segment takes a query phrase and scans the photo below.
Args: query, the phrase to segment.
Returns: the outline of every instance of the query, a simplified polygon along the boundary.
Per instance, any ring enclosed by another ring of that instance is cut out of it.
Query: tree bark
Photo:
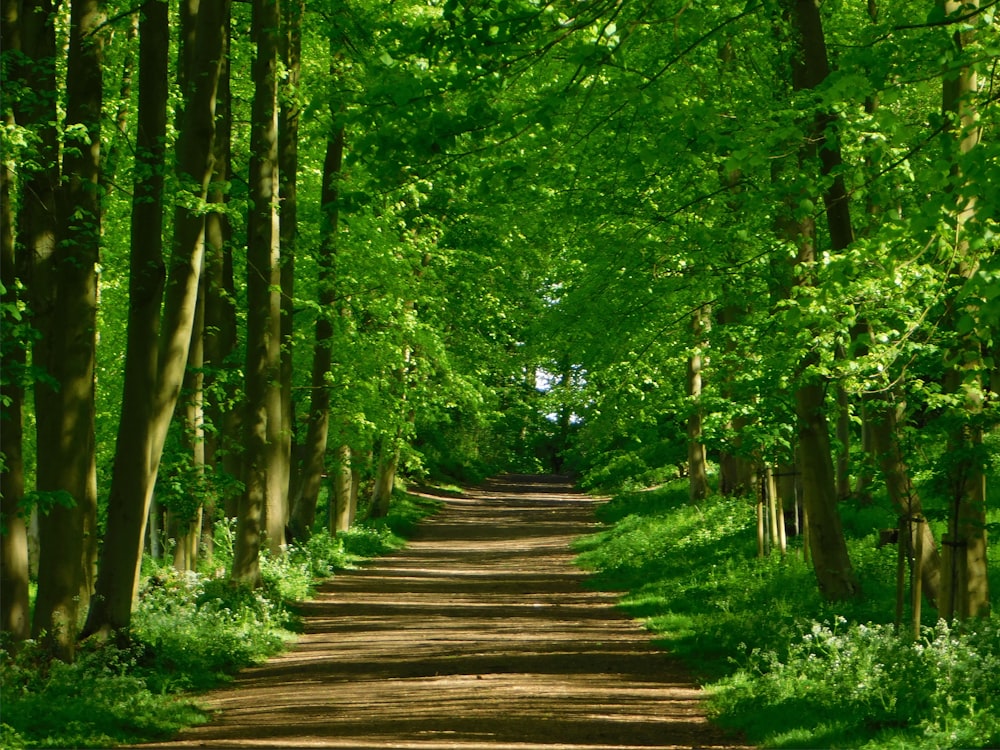
[[[730,444],[723,449],[720,456],[720,491],[724,496],[747,495],[753,493],[758,485],[758,469],[755,460],[745,455],[746,447],[744,443],[743,431],[750,423],[749,417],[741,414],[733,419],[727,431],[732,437]],[[721,310],[720,319],[724,333],[727,354],[733,355],[736,349],[733,336],[725,336],[725,331],[728,326],[735,326],[747,313],[747,307],[737,304],[728,304]],[[726,399],[734,399],[731,370],[723,383]]]
[[[0,629],[17,641],[25,640],[31,632],[28,611],[28,532],[21,503],[24,493],[24,458],[22,441],[24,432],[24,388],[21,384],[26,358],[24,343],[20,338],[20,326],[9,313],[18,303],[14,250],[13,213],[10,200],[10,167],[6,160],[0,166],[0,236],[0,270],[2,274],[3,294],[0,303],[3,307],[3,338],[4,372],[0,392],[0,451],[3,455],[3,469],[0,473],[0,520],[3,538],[0,549]]]
[[[945,366],[945,391],[954,395],[955,401],[948,416],[951,421],[946,471],[951,495],[951,504],[948,535],[945,540],[945,568],[943,572],[940,614],[946,619],[989,616],[991,607],[988,580],[986,525],[986,457],[983,450],[983,431],[979,418],[985,403],[984,377],[989,377],[983,359],[982,344],[974,329],[958,334],[955,346],[947,352]],[[964,66],[944,73],[942,109],[954,139],[952,179],[955,200],[953,210],[955,262],[947,271],[955,293],[977,272],[978,260],[970,247],[969,238],[977,222],[976,195],[958,166],[957,159],[978,147],[981,135],[975,99],[978,93],[977,73],[972,66]],[[953,34],[954,51],[960,56],[971,41],[972,31],[958,31]],[[943,0],[945,14],[979,7],[978,0],[963,4],[952,0]],[[958,322],[966,311],[951,298],[948,305],[954,330],[959,331]]]
[[[850,497],[852,490],[850,478],[851,415],[851,405],[847,389],[839,382],[836,387],[836,433],[837,439],[836,462],[836,483],[838,500],[843,501]],[[843,346],[837,345],[837,358],[842,360],[846,358],[846,352]]]
[[[896,403],[879,392],[868,397],[867,401],[872,448],[885,481],[889,497],[904,516],[911,518],[923,516],[922,503],[918,492],[912,482],[899,442],[899,420],[906,407],[904,403]],[[923,593],[931,603],[936,605],[941,584],[941,560],[930,524],[926,523],[911,523],[912,537],[909,549],[922,551],[919,563]],[[919,542],[916,538],[917,533],[922,537]]]
[[[356,511],[356,502],[357,494],[354,485],[354,473],[352,469],[352,452],[349,445],[343,444],[337,448],[337,462],[334,468],[330,509],[330,519],[329,530],[331,534],[347,531],[353,524]]]
[[[860,587],[850,561],[837,508],[837,487],[825,402],[825,382],[813,371],[819,360],[819,353],[815,349],[805,356],[799,367],[799,382],[795,391],[799,462],[803,504],[810,523],[809,546],[819,588],[824,597],[831,600],[842,600],[860,595]],[[833,249],[841,250],[849,246],[853,240],[847,192],[839,169],[842,159],[831,126],[835,118],[829,113],[818,110],[800,152],[800,162],[806,164],[818,156],[821,176],[832,177],[822,195]],[[792,83],[795,90],[811,89],[820,85],[830,72],[819,9],[813,0],[788,0],[794,40],[792,56]],[[807,217],[797,221],[793,238],[798,247],[793,284],[801,288],[813,285],[811,268],[816,260],[816,224]]]
[[[194,77],[188,90],[177,145],[179,180],[188,194],[175,206],[173,247],[164,296],[164,306],[156,337],[155,311],[159,297],[139,319],[136,335],[150,335],[157,344],[155,353],[148,341],[138,344],[136,383],[126,383],[108,506],[107,529],[101,557],[98,594],[89,612],[85,635],[117,633],[126,638],[138,582],[144,532],[166,435],[178,398],[187,363],[204,250],[204,218],[192,206],[204,203],[212,170],[214,110],[228,0],[202,0],[197,18],[197,42],[198,68],[203,74]],[[167,55],[164,10],[156,0],[149,0],[140,32],[140,94],[150,88],[150,108],[159,119],[165,96]],[[133,215],[134,242],[146,243],[149,226]],[[144,66],[143,45],[149,58]],[[151,135],[151,150],[158,139]],[[152,380],[156,387],[144,391]]]
[[[17,286],[17,261],[15,247],[15,217],[12,200],[12,164],[5,154],[0,165],[0,281],[3,287],[0,305],[2,309],[2,349],[4,368],[0,389],[0,453],[3,457],[3,467],[0,471],[0,523],[2,527],[0,552],[0,629],[16,642],[26,639],[30,634],[29,595],[29,568],[26,521],[20,504],[25,492],[23,449],[23,409],[25,397],[23,382],[27,354],[25,342],[21,336],[22,324],[15,313],[20,302]],[[16,0],[3,0],[0,16],[0,49],[13,54],[21,54],[19,6]],[[4,115],[8,127],[14,124],[14,117],[9,113]]]
[[[705,499],[710,493],[708,482],[706,449],[702,441],[702,408],[700,402],[702,387],[703,350],[706,345],[706,337],[710,324],[710,313],[707,306],[701,306],[692,314],[692,324],[694,335],[694,346],[687,360],[687,393],[690,403],[691,412],[688,417],[687,426],[689,493],[690,502],[697,503]]]
[[[281,359],[280,376],[282,429],[276,457],[282,475],[279,480],[283,495],[281,502],[286,515],[285,520],[287,525],[291,512],[292,485],[296,482],[296,469],[293,461],[294,447],[295,408],[292,395],[295,271],[295,261],[298,232],[298,206],[297,202],[299,125],[301,113],[299,85],[301,78],[301,27],[305,0],[291,0],[282,14],[281,56],[284,70],[284,89],[279,112],[278,138],[279,164],[281,279]]]
[[[333,327],[331,320],[335,303],[335,260],[337,249],[337,233],[339,222],[339,184],[345,143],[343,127],[337,127],[328,139],[325,158],[321,201],[323,212],[322,236],[323,240],[317,260],[318,301],[320,310],[315,327],[315,344],[312,369],[311,398],[306,440],[303,446],[302,491],[297,500],[293,525],[296,535],[308,536],[314,517],[325,466],[330,416],[330,386],[326,378],[331,368]],[[331,74],[335,74],[335,66],[331,61]]]
[[[49,454],[50,475],[39,472],[40,489],[65,493],[72,499],[73,507],[57,506],[40,518],[41,558],[33,627],[34,635],[46,633],[57,656],[70,661],[74,657],[79,605],[89,597],[87,569],[91,547],[85,536],[96,528],[96,449],[94,431],[94,383],[96,338],[97,278],[101,228],[99,181],[101,157],[100,127],[102,99],[101,64],[103,41],[98,28],[104,16],[98,0],[74,0],[71,5],[66,87],[66,128],[79,125],[85,134],[63,151],[64,186],[58,195],[60,206],[60,243],[56,251],[56,295],[52,345],[48,367],[57,386],[51,396],[56,402],[55,444],[38,448]]]
[[[56,294],[55,265],[59,218],[56,196],[60,180],[58,157],[57,109],[55,20],[56,10],[50,0],[24,0],[20,20],[23,65],[12,71],[20,87],[30,87],[32,95],[14,98],[15,119],[34,134],[38,168],[30,169],[24,164],[20,176],[20,209],[18,219],[18,240],[26,255],[25,270],[31,323],[37,333],[31,346],[31,358],[33,365],[51,375],[47,368],[51,358],[53,320]],[[41,380],[33,391],[36,428],[36,490],[47,490],[46,479],[39,483],[37,478],[50,476],[55,457],[57,405],[48,382]],[[40,569],[40,511],[35,507],[29,537],[29,566],[36,572]]]
[[[370,517],[375,518],[382,518],[388,515],[400,454],[401,429],[395,435],[384,439],[379,452],[373,489]]]
[[[239,495],[233,488],[242,475],[241,431],[242,425],[240,406],[236,405],[238,386],[234,377],[228,374],[237,343],[236,295],[233,262],[232,228],[227,212],[229,197],[228,185],[231,174],[231,117],[228,50],[229,44],[229,22],[227,17],[216,107],[216,131],[214,143],[214,169],[208,199],[213,209],[206,215],[205,302],[205,348],[206,388],[222,394],[221,403],[212,400],[206,404],[206,416],[216,428],[206,435],[206,463],[218,469],[232,481],[225,481],[223,500],[225,516],[236,518]]]
[[[282,492],[270,446],[281,437],[280,351],[280,254],[277,207],[278,195],[277,80],[278,40],[280,17],[277,0],[253,0],[252,33],[258,47],[252,68],[255,91],[252,110],[250,178],[251,204],[248,217],[247,290],[248,307],[247,326],[245,444],[245,490],[240,502],[232,574],[232,579],[256,585],[260,582],[259,557],[262,534],[266,534],[268,547],[279,552],[284,540],[284,511],[280,503]]]
[[[204,416],[204,358],[205,280],[202,276],[189,348],[187,369],[182,390],[185,397],[184,407],[181,413],[185,445],[192,468],[192,478],[196,484],[196,508],[186,507],[182,513],[173,513],[176,520],[176,526],[173,536],[175,540],[173,567],[179,571],[188,571],[196,569],[206,496],[204,492],[205,471],[206,467]]]

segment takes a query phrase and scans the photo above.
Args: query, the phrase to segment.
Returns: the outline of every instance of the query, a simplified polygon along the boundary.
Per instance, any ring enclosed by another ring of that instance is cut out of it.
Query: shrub
[[[713,705],[722,719],[740,718],[739,724],[769,744],[782,745],[781,736],[797,737],[809,725],[833,725],[832,717],[840,717],[838,733],[860,737],[885,730],[906,729],[906,744],[930,747],[993,747],[998,739],[1000,699],[995,689],[996,674],[1000,674],[1000,630],[996,623],[979,623],[976,631],[955,630],[942,621],[932,628],[925,628],[921,639],[916,642],[900,637],[890,625],[850,624],[842,617],[827,625],[817,623],[782,655],[774,650],[754,650],[746,666],[714,687]],[[904,733],[889,731],[900,740]]]
[[[813,571],[793,546],[788,555],[757,558],[752,500],[714,497],[697,507],[689,503],[683,481],[656,490],[624,494],[601,507],[599,513],[608,528],[579,542],[580,564],[595,571],[594,583],[604,589],[626,591],[620,606],[645,621],[660,642],[689,663],[713,692],[713,707],[721,721],[745,732],[752,741],[774,747],[929,747],[1000,747],[1000,700],[994,684],[1000,669],[1000,625],[996,617],[953,628],[935,622],[933,608],[925,606],[923,636],[916,643],[895,634],[890,622],[894,617],[896,549],[876,546],[877,532],[893,515],[885,508],[842,504],[850,554],[866,595],[859,600],[835,605],[820,599]],[[991,570],[996,570],[997,549],[991,547]]]
[[[278,652],[291,635],[285,628],[289,617],[279,601],[265,597],[265,591],[231,583],[226,579],[163,571],[144,585],[137,609],[133,616],[133,636],[144,648],[143,666],[147,669],[146,677],[157,690],[203,689],[215,684],[244,667]]]
[[[309,596],[315,576],[326,576],[359,560],[401,547],[418,520],[434,510],[436,502],[407,496],[396,499],[388,518],[363,525],[334,538],[322,530],[303,545],[279,557],[261,554],[262,587],[255,589],[229,581],[224,575],[232,561],[234,524],[220,521],[215,527],[215,557],[210,571],[178,573],[167,565],[145,558],[138,604],[132,619],[132,647],[123,651],[108,644],[84,643],[74,664],[59,663],[36,641],[21,643],[16,653],[0,644],[0,697],[4,723],[0,725],[0,747],[102,747],[169,736],[184,726],[204,720],[204,713],[178,693],[212,687],[247,665],[258,662],[281,650],[290,638],[294,617],[287,603]]]
[[[204,720],[204,714],[192,701],[153,691],[139,675],[142,649],[121,650],[110,644],[84,645],[73,665],[52,660],[34,640],[22,643],[16,655],[0,651],[0,696],[3,706],[5,724],[0,732],[3,747],[108,747],[139,736],[150,738],[167,737],[182,727]]]

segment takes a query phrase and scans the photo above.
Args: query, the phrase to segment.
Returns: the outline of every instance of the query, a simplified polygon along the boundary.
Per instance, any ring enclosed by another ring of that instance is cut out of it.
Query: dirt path
[[[613,608],[615,595],[585,591],[568,545],[574,537],[593,530],[593,500],[578,494],[554,477],[509,476],[492,482],[465,499],[448,499],[442,512],[424,523],[408,549],[332,579],[305,608],[305,631],[295,649],[259,667],[245,670],[229,688],[208,695],[208,704],[220,712],[212,723],[185,731],[177,741],[156,747],[407,748],[418,750],[520,750],[738,747],[707,722],[699,708],[699,691],[670,659],[650,646],[647,632]]]

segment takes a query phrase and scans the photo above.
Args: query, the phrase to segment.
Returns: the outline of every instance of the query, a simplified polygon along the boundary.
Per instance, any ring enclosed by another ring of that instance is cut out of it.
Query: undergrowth
[[[316,581],[368,559],[402,547],[419,520],[437,509],[433,500],[401,494],[395,498],[387,518],[363,522],[346,532],[333,536],[320,528],[301,546],[291,546],[282,557],[261,556],[262,585],[257,588],[234,584],[225,577],[232,555],[232,525],[220,521],[216,526],[213,559],[198,572],[178,573],[165,564],[146,559],[128,647],[84,641],[73,664],[64,664],[45,652],[40,640],[19,643],[16,651],[7,644],[0,644],[0,748],[97,748],[162,739],[207,718],[195,695],[228,680],[241,668],[262,661],[286,647],[293,638],[297,624],[293,603],[310,597]]]
[[[747,499],[713,498],[696,507],[689,504],[686,483],[677,480],[657,490],[622,494],[599,510],[607,529],[578,542],[579,564],[593,572],[592,586],[623,592],[621,607],[644,621],[662,645],[685,660],[708,688],[711,709],[718,723],[741,732],[752,742],[766,747],[971,748],[1000,747],[1000,618],[976,622],[963,629],[936,622],[936,612],[925,604],[919,640],[894,633],[896,547],[878,547],[878,529],[894,525],[895,515],[886,507],[845,505],[842,509],[851,557],[865,593],[857,602],[830,604],[819,596],[814,575],[792,538],[788,554],[757,558],[754,504]],[[991,549],[992,590],[998,591],[998,554]]]

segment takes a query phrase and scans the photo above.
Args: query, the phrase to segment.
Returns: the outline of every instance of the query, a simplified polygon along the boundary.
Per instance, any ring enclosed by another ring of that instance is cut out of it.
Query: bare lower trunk
[[[381,518],[386,516],[389,510],[400,456],[400,438],[398,434],[394,439],[386,439],[380,452],[375,475],[370,514],[372,518]]]
[[[702,440],[702,414],[700,402],[702,387],[702,372],[703,362],[702,349],[705,345],[705,335],[708,329],[710,320],[708,308],[703,306],[692,315],[692,322],[695,338],[695,348],[688,357],[687,366],[687,394],[689,398],[691,411],[687,426],[688,450],[689,499],[693,503],[699,502],[707,497],[710,492],[708,483],[706,450]]]
[[[798,439],[803,503],[810,520],[810,551],[820,590],[824,597],[831,600],[842,600],[857,596],[861,591],[849,559],[837,506],[836,487],[827,422],[825,416],[824,391],[822,384],[806,383],[796,389],[796,409],[799,420]]]
[[[969,239],[980,234],[977,200],[978,190],[971,185],[959,166],[961,157],[978,148],[981,135],[976,99],[980,93],[976,70],[970,66],[944,72],[942,110],[953,136],[952,171],[954,198],[954,262],[948,270],[954,297],[948,301],[952,327],[956,332],[956,344],[946,355],[944,389],[955,396],[956,404],[950,408],[949,444],[944,467],[949,485],[951,509],[947,534],[943,541],[945,551],[940,613],[945,619],[989,616],[991,608],[987,556],[986,458],[984,454],[981,416],[985,403],[984,380],[988,375],[982,349],[983,343],[974,329],[960,332],[958,322],[966,311],[956,299],[960,289],[978,270],[978,260]],[[956,31],[953,36],[954,48],[959,52],[974,41],[972,31]],[[965,5],[953,0],[942,0],[946,16],[969,7],[979,8],[978,0]],[[978,310],[971,309],[967,312],[974,316]]]
[[[58,657],[73,659],[81,598],[88,597],[86,566],[89,547],[85,542],[87,532],[94,527],[88,516],[96,513],[94,410],[97,284],[96,268],[99,256],[101,211],[99,194],[101,101],[102,97],[101,61],[102,43],[96,30],[103,17],[97,0],[74,0],[71,6],[66,115],[67,125],[80,125],[88,135],[64,151],[63,172],[65,179],[61,196],[61,242],[57,251],[57,285],[52,344],[48,368],[58,386],[51,394],[56,415],[52,445],[39,445],[39,451],[52,452],[47,462],[52,472],[40,476],[40,489],[66,493],[74,507],[57,507],[40,518],[41,559],[33,631],[37,635],[45,631]]]
[[[912,482],[899,442],[898,421],[905,404],[893,404],[881,394],[871,394],[867,399],[868,427],[873,451],[886,483],[889,498],[906,518],[922,517],[923,511],[919,495]],[[922,551],[919,565],[923,593],[933,605],[937,603],[941,580],[941,561],[930,524],[926,523],[907,524],[914,535],[919,533],[922,538],[918,541],[915,537],[910,541],[909,549]]]
[[[192,466],[192,478],[196,483],[194,499],[198,506],[192,511],[187,507],[180,516],[174,535],[175,543],[173,566],[177,571],[188,571],[196,569],[204,512],[202,502],[206,463],[204,417],[204,339],[205,283],[203,278],[192,331],[188,357],[188,367],[184,380],[185,401],[182,415],[186,449]]]
[[[298,206],[297,202],[299,122],[301,113],[299,88],[301,75],[301,26],[305,0],[293,0],[285,6],[287,10],[282,15],[281,55],[283,67],[283,92],[279,114],[279,160],[281,216],[280,224],[281,267],[280,272],[281,294],[281,364],[280,368],[282,429],[280,437],[279,480],[282,487],[286,526],[292,509],[292,487],[296,472],[293,465],[295,412],[292,396],[294,325],[295,260],[298,234]]]
[[[252,32],[257,45],[253,66],[255,89],[252,111],[250,178],[251,203],[248,218],[247,277],[248,315],[247,319],[246,394],[247,407],[244,415],[245,489],[240,502],[231,578],[256,586],[260,581],[259,554],[264,535],[271,551],[280,550],[284,540],[284,510],[279,492],[279,478],[275,477],[275,451],[269,448],[281,435],[280,346],[280,257],[277,208],[278,198],[277,70],[280,17],[277,0],[255,0],[252,9]]]
[[[842,501],[850,497],[852,489],[850,479],[851,408],[847,390],[839,383],[836,389],[836,433],[837,439],[836,462],[836,483],[838,499]],[[837,357],[842,359],[847,356],[842,347],[837,346]]]
[[[808,545],[820,591],[828,600],[842,600],[860,595],[860,586],[851,565],[837,508],[838,492],[825,401],[826,383],[812,370],[819,362],[819,351],[809,351],[800,364],[799,381],[794,394],[798,428],[797,446],[803,505],[809,524]],[[799,155],[802,165],[818,161],[820,174],[828,181],[822,193],[832,249],[844,251],[853,240],[848,197],[842,173],[842,156],[833,126],[836,117],[829,112],[817,111]],[[811,0],[787,0],[795,44],[792,59],[792,85],[797,92],[822,86],[830,71],[819,7]],[[798,248],[794,285],[804,287],[813,285],[812,266],[817,259],[815,222],[810,218],[797,219],[792,239]]]
[[[0,629],[15,641],[25,640],[30,634],[29,605],[29,571],[26,521],[20,504],[25,490],[23,451],[23,410],[25,394],[22,384],[26,362],[26,348],[21,336],[21,325],[5,312],[14,310],[18,304],[13,204],[10,187],[13,177],[10,163],[5,157],[0,167],[0,277],[4,315],[0,334],[3,338],[4,370],[0,394],[0,453],[3,457],[3,466],[0,470],[0,522],[3,530],[0,542]],[[4,49],[20,51],[20,43],[16,1],[4,0],[2,8],[2,44]],[[13,125],[12,118],[7,118],[7,125]]]
[[[231,152],[231,116],[228,54],[224,54],[220,70],[216,111],[216,135],[214,143],[214,169],[208,199],[215,209],[206,215],[205,298],[205,336],[206,388],[221,395],[206,402],[206,418],[215,428],[206,435],[206,463],[218,470],[227,479],[222,488],[222,507],[227,518],[235,518],[239,497],[236,480],[242,478],[241,427],[239,407],[235,405],[238,386],[231,365],[237,342],[236,297],[233,263],[232,228],[226,211],[228,206]],[[228,22],[222,49],[228,50]],[[211,540],[211,526],[207,525],[205,539]]]
[[[348,527],[354,526],[358,505],[359,494],[361,482],[361,472],[357,465],[357,461],[355,456],[352,452],[350,498],[348,508]]]
[[[334,469],[330,509],[330,534],[347,531],[353,523],[355,512],[357,495],[353,483],[353,472],[351,466],[351,447],[345,444],[340,446],[337,451],[337,464]]]
[[[308,536],[315,516],[322,479],[325,469],[330,413],[330,385],[327,381],[332,361],[333,325],[330,316],[334,314],[335,294],[335,266],[337,244],[339,183],[344,151],[344,132],[342,127],[327,140],[321,196],[323,210],[323,241],[317,259],[317,277],[319,313],[315,326],[315,340],[311,378],[310,408],[306,439],[303,445],[303,461],[300,486],[301,490],[293,510],[293,531],[298,536]],[[331,76],[336,74],[335,56],[331,54]]]
[[[165,303],[157,334],[154,309],[159,301],[146,298],[141,286],[135,302],[151,308],[141,319],[133,345],[142,351],[141,372],[131,384],[127,379],[109,500],[108,523],[102,552],[98,591],[89,613],[85,633],[92,634],[127,633],[138,583],[144,532],[163,448],[186,368],[204,252],[204,220],[189,205],[204,202],[212,170],[212,144],[214,125],[214,106],[222,48],[222,30],[227,14],[227,0],[202,0],[197,23],[199,76],[194,76],[186,98],[182,126],[177,144],[178,168],[182,184],[191,188],[192,194],[181,199],[175,209],[173,251],[164,293]],[[140,48],[140,92],[153,90],[155,117],[164,117],[167,52],[165,28],[169,23],[160,3],[150,2],[142,15],[139,44],[149,46],[147,59]],[[143,211],[134,215],[133,232],[139,264],[159,269],[161,261],[146,263],[143,246],[151,229],[159,236],[159,218]],[[152,152],[162,144],[162,137],[146,134],[152,139],[148,147]],[[150,342],[140,340],[147,335],[157,342],[155,352],[150,350]],[[158,280],[150,279],[147,289],[156,287]]]

